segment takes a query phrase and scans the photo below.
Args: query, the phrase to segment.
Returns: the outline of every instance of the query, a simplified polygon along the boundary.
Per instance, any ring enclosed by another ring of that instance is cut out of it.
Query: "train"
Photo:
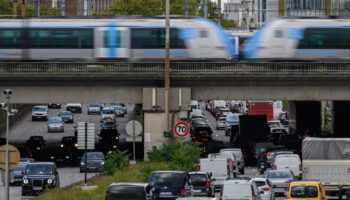
[[[245,44],[242,50],[244,60],[291,61],[310,61],[314,62],[331,61],[343,61],[350,60],[350,19],[332,18],[307,18],[280,18],[271,22],[256,32]]]
[[[164,17],[144,17],[131,16],[127,17],[99,18],[50,18],[42,19],[38,18],[28,19],[0,19],[0,61],[44,61],[48,60],[65,61],[95,61],[102,60],[143,61],[155,61],[164,60],[165,56],[165,21]],[[170,23],[170,56],[171,60],[212,61],[212,60],[219,61],[234,58],[235,54],[235,50],[233,40],[229,33],[216,23],[207,19],[192,17],[172,17]]]

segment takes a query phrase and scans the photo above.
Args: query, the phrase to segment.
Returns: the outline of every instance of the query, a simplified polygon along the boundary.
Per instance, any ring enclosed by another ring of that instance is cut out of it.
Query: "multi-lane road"
[[[48,133],[47,126],[47,122],[41,121],[32,121],[31,112],[29,112],[22,118],[20,122],[15,123],[14,127],[10,127],[9,136],[9,144],[24,145],[27,140],[32,136],[43,136],[47,143],[47,146],[55,147],[59,148],[59,143],[64,136],[74,136],[74,125],[78,122],[87,122],[95,124],[95,136],[98,137],[97,135],[100,131],[100,115],[87,115],[87,105],[82,105],[82,114],[73,114],[74,122],[73,124],[64,124],[64,132],[52,133]],[[63,167],[58,169],[60,177],[60,187],[65,187],[72,184],[84,180],[84,174],[79,172],[79,167]],[[133,115],[135,105],[127,105],[127,109],[128,113],[124,118],[117,118],[118,130],[120,134],[120,138],[126,137],[126,133],[125,128],[127,122],[131,120]],[[21,196],[21,186],[10,186],[10,194],[11,200],[20,200],[24,197]],[[61,109],[49,109],[48,113],[48,117],[52,117],[57,116],[61,110],[65,110],[65,105],[63,105]],[[4,187],[0,187],[0,199],[4,198]],[[95,175],[95,173],[89,173],[87,177],[91,177]],[[4,137],[6,135],[0,135],[0,137]],[[105,106],[109,106],[108,104]]]

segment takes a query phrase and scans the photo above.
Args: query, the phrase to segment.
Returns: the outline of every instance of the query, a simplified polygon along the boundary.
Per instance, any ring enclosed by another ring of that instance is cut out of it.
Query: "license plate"
[[[194,190],[194,192],[198,193],[202,191],[200,190]]]
[[[261,164],[261,168],[264,168],[264,164]]]
[[[160,192],[160,195],[163,196],[172,196],[172,193],[170,192]]]
[[[33,190],[42,190],[44,188],[40,187],[33,187]]]

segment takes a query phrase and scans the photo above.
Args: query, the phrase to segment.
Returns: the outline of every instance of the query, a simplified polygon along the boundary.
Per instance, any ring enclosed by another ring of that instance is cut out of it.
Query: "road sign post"
[[[126,126],[126,131],[128,135],[132,135],[133,139],[133,159],[130,163],[131,166],[134,167],[136,163],[136,150],[135,137],[136,135],[140,135],[142,131],[142,127],[141,123],[135,120],[131,120],[133,121],[129,121]]]
[[[95,125],[91,123],[85,122],[81,122],[79,123],[78,124],[78,149],[84,149],[85,168],[84,173],[84,181],[86,187],[87,185],[87,150],[93,150],[95,147]]]
[[[183,141],[183,137],[187,136],[189,132],[189,125],[187,123],[183,122],[178,122],[174,127],[174,131],[177,136],[180,137],[180,151],[182,152]]]

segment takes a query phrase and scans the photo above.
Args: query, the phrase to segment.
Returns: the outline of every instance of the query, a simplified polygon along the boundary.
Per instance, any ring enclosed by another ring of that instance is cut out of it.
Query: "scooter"
[[[258,166],[258,170],[261,175],[264,174],[264,173],[267,169],[267,163],[265,162],[261,162]]]

